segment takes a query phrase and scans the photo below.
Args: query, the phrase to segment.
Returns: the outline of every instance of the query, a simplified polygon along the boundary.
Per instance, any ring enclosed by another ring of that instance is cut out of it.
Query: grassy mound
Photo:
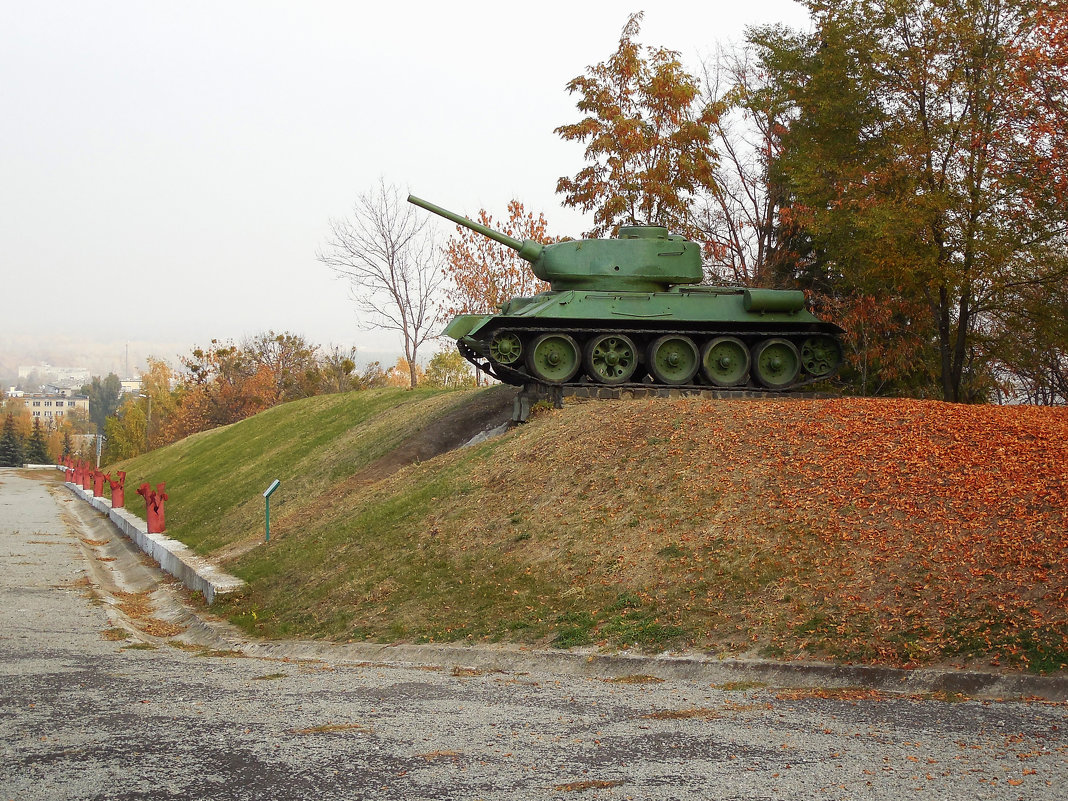
[[[804,656],[887,664],[988,663],[1045,671],[1062,670],[1068,654],[1068,412],[1030,407],[971,407],[928,402],[866,399],[754,401],[656,400],[573,403],[488,442],[377,476],[374,467],[402,443],[454,417],[480,393],[378,392],[317,398],[283,406],[226,429],[200,435],[134,462],[128,469],[167,482],[169,533],[219,560],[250,583],[247,591],[220,606],[231,619],[258,635],[413,641],[470,640],[702,649],[790,658]],[[276,476],[284,483],[272,500],[272,542],[262,545],[263,488]]]

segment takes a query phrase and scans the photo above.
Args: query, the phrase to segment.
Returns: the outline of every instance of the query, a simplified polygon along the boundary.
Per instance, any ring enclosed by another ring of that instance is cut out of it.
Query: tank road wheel
[[[587,343],[584,350],[584,368],[589,377],[599,383],[611,385],[625,383],[634,375],[637,365],[637,348],[630,338],[621,334],[594,335]]]
[[[842,360],[842,350],[838,341],[830,336],[822,335],[807,338],[802,344],[800,352],[801,364],[808,373],[816,377],[828,376],[837,369]]]
[[[535,378],[545,383],[556,384],[565,383],[573,377],[580,367],[579,349],[575,340],[569,335],[560,333],[542,334],[535,339],[527,353],[526,362],[528,368]]]
[[[688,384],[696,373],[700,363],[698,351],[692,340],[688,337],[679,335],[665,335],[655,340],[648,348],[647,359],[650,372],[658,383],[673,385]]]
[[[789,341],[779,338],[769,338],[756,345],[752,354],[752,367],[755,379],[762,385],[770,389],[783,389],[795,382],[800,370],[800,358],[797,348]]]
[[[714,386],[725,387],[737,386],[744,383],[749,372],[751,361],[749,350],[740,339],[732,337],[718,337],[707,343],[702,350],[701,361],[704,375]]]
[[[490,356],[495,362],[505,365],[510,365],[516,362],[522,354],[522,344],[518,335],[510,332],[502,332],[495,335],[490,345]]]

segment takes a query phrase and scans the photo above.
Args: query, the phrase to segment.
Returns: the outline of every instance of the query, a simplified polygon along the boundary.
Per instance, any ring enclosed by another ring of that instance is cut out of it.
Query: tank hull
[[[550,291],[534,297],[512,299],[495,315],[467,315],[455,318],[443,333],[455,339],[459,350],[473,365],[509,384],[573,385],[577,384],[703,386],[788,390],[827,378],[835,372],[841,359],[838,326],[820,321],[805,309],[803,293],[700,286],[677,286],[663,292],[593,291],[578,290]]]

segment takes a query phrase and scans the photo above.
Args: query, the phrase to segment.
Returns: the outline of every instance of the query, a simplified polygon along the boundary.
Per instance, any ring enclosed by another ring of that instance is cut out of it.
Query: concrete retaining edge
[[[65,481],[65,486],[74,494],[108,517],[119,531],[159,564],[161,569],[178,579],[191,590],[202,594],[209,605],[213,603],[216,596],[236,591],[246,585],[244,581],[221,570],[204,558],[197,555],[184,544],[163,534],[149,533],[146,522],[123,508],[114,509],[106,498],[94,496],[76,484]]]
[[[918,696],[960,694],[968,698],[984,700],[1036,700],[1054,702],[1068,702],[1068,677],[928,668],[912,670],[875,666],[830,664],[822,662],[781,662],[757,659],[725,658],[703,654],[669,654],[651,655],[636,653],[604,654],[587,649],[555,650],[506,645],[337,643],[293,640],[265,641],[246,638],[229,625],[192,616],[187,639],[202,646],[226,649],[252,657],[281,660],[379,664],[389,666],[416,666],[482,673],[545,673],[611,680],[632,676],[650,676],[661,679],[706,682],[714,685],[747,684],[777,688],[845,689],[863,688],[891,694]]]

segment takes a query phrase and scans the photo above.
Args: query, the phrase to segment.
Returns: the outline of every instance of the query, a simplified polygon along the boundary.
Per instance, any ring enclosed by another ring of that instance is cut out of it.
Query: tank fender
[[[458,340],[475,332],[479,329],[487,322],[492,319],[492,316],[484,315],[459,315],[453,319],[441,333],[442,336],[447,336],[453,339]]]
[[[794,313],[802,310],[805,306],[805,297],[803,291],[796,290],[745,289],[743,295],[743,306],[746,311],[758,313],[763,312]]]

